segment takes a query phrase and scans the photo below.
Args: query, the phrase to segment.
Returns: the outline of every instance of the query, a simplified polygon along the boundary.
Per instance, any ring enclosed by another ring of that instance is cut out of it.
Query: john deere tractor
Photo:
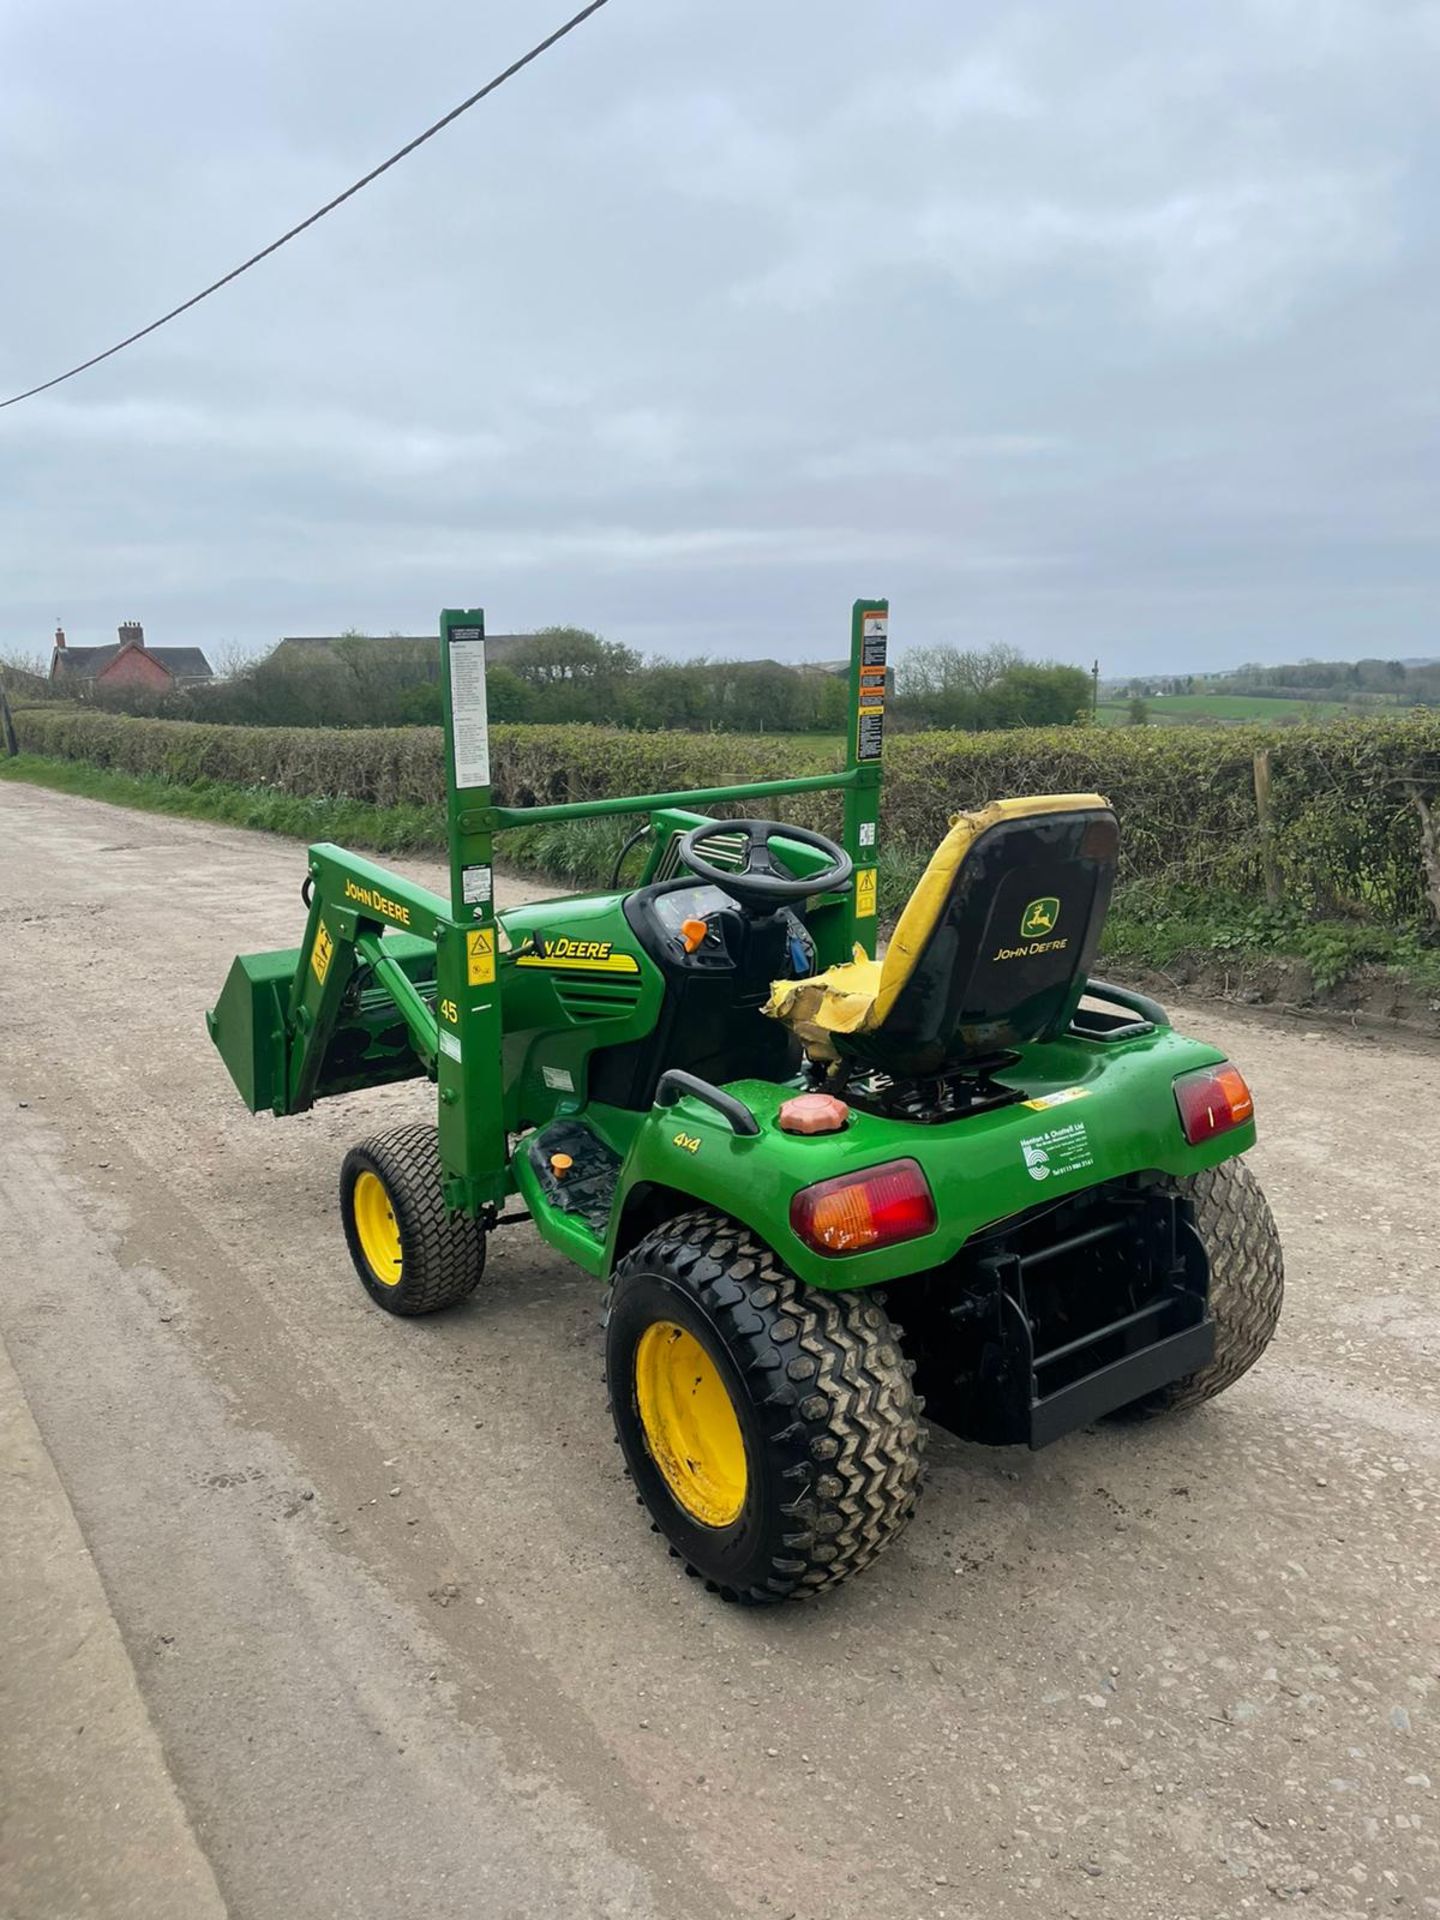
[[[658,1530],[687,1569],[727,1599],[760,1604],[820,1594],[869,1564],[909,1521],[921,1485],[922,1408],[967,1439],[1039,1448],[1107,1415],[1142,1417],[1196,1405],[1232,1385],[1265,1351],[1281,1310],[1282,1258],[1269,1207],[1241,1157],[1256,1138],[1247,1083],[1217,1048],[1179,1034],[1153,1001],[1091,977],[1118,856],[1116,815],[1096,793],[1014,797],[956,814],[877,959],[876,926],[888,606],[864,600],[853,608],[848,752],[841,771],[702,790],[507,807],[491,796],[483,614],[447,611],[440,632],[449,818],[448,899],[329,844],[310,848],[301,946],[236,959],[208,1025],[249,1108],[284,1116],[363,1087],[427,1077],[437,1086],[437,1124],[398,1126],[355,1145],[339,1170],[344,1233],[360,1282],[383,1311],[414,1316],[457,1305],[481,1283],[491,1234],[520,1219],[603,1284],[609,1404],[630,1475]],[[496,911],[491,845],[508,827],[607,816],[640,815],[648,847],[640,883]],[[769,817],[780,800],[829,788],[843,796],[841,840]],[[759,803],[753,817],[715,817],[706,809]]]

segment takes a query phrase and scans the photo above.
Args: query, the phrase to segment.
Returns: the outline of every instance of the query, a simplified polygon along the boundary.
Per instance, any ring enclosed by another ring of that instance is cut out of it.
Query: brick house
[[[87,681],[98,685],[144,687],[160,693],[178,685],[212,680],[214,674],[202,650],[192,647],[147,647],[140,622],[128,621],[119,625],[117,644],[100,647],[69,647],[62,626],[56,629],[49,676],[52,683]]]

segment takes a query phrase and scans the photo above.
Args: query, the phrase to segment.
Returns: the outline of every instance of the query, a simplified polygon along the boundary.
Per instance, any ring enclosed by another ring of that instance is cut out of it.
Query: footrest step
[[[598,1238],[604,1239],[618,1183],[621,1159],[583,1120],[559,1118],[538,1131],[528,1143],[527,1156],[547,1202],[556,1209],[580,1217]],[[570,1164],[558,1173],[553,1163],[557,1156],[568,1158]]]

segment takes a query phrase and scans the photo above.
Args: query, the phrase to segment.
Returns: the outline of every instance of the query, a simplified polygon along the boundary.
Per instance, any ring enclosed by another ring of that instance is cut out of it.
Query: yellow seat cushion
[[[1046,814],[1105,808],[1109,802],[1095,793],[1023,797],[993,802],[983,808],[956,814],[897,922],[883,961],[870,960],[857,945],[854,959],[806,979],[775,982],[764,1012],[789,1024],[811,1058],[827,1062],[839,1058],[831,1035],[871,1031],[882,1025],[930,939],[950,897],[959,869],[972,846],[988,829],[1003,822]]]
[[[838,964],[808,979],[776,981],[763,1012],[788,1024],[812,1059],[832,1061],[839,1057],[829,1035],[857,1031],[867,1024],[881,982],[882,962],[868,958],[857,944],[852,962]]]

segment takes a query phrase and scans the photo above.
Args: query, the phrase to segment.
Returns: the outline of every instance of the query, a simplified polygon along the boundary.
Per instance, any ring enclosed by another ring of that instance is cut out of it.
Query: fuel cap
[[[779,1127],[786,1132],[805,1135],[823,1134],[842,1130],[847,1123],[850,1111],[847,1103],[830,1094],[812,1093],[789,1099],[780,1106],[777,1117]]]

